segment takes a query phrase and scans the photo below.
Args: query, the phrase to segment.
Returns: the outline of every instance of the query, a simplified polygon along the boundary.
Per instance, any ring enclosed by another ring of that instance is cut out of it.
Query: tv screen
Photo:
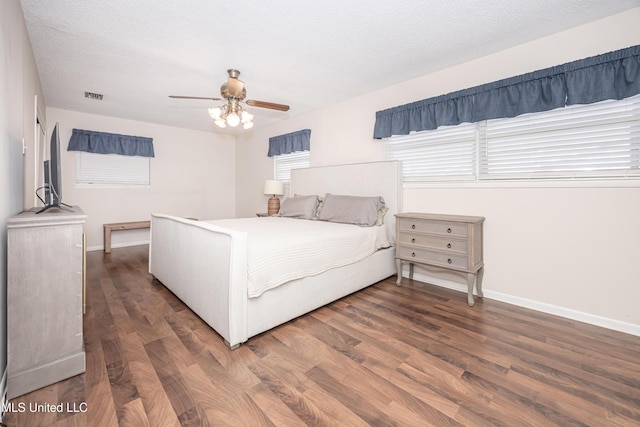
[[[52,194],[50,190],[50,182],[51,178],[50,161],[45,159],[44,164],[44,202],[45,206],[50,206],[53,202],[52,198]]]
[[[50,175],[49,188],[51,195],[51,204],[55,206],[59,206],[62,200],[61,189],[61,179],[60,146],[58,124],[57,122],[51,134],[50,147]]]
[[[62,209],[69,210],[67,205],[62,202],[62,177],[59,134],[59,125],[57,122],[51,134],[50,147],[50,159],[44,162],[44,194],[45,196],[43,201],[45,206],[38,213],[43,212],[53,207],[57,207]]]

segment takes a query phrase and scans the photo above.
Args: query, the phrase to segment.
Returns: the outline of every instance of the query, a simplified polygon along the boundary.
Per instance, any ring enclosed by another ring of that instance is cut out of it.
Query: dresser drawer
[[[467,273],[467,299],[469,307],[474,305],[473,288],[477,288],[478,296],[482,298],[482,278],[484,273],[483,250],[483,225],[485,218],[479,216],[436,214],[414,212],[396,214],[396,257],[397,277],[396,284],[400,287],[403,275],[402,263],[409,262],[409,278],[413,279],[414,265],[428,265]]]
[[[445,235],[449,235],[459,237],[467,237],[467,224],[463,223],[459,223],[442,221],[407,218],[399,218],[398,224],[401,232],[418,232]]]
[[[466,254],[467,252],[467,240],[465,239],[442,237],[433,235],[429,235],[417,233],[413,233],[406,231],[408,232],[401,232],[399,239],[400,244],[407,244],[420,246],[430,248],[460,252]]]
[[[448,253],[435,251],[430,251],[426,249],[418,249],[401,245],[398,249],[398,257],[406,260],[412,262],[446,266],[452,268],[467,270],[467,258],[465,255]]]

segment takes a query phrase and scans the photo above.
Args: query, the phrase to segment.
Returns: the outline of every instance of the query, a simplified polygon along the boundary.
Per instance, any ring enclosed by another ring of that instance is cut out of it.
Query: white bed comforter
[[[355,225],[277,217],[214,220],[207,222],[218,226],[247,232],[247,244],[248,298],[258,297],[266,291],[289,281],[318,274],[333,268],[344,266],[362,260],[379,249],[392,246],[393,242],[388,235],[385,226],[361,227]]]

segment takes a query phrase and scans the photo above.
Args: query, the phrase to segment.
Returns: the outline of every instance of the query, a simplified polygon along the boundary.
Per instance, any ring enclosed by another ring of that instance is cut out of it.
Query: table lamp
[[[264,195],[271,195],[268,202],[268,215],[274,215],[278,213],[280,209],[280,201],[277,195],[284,195],[284,183],[280,181],[272,180],[266,180],[264,186]]]

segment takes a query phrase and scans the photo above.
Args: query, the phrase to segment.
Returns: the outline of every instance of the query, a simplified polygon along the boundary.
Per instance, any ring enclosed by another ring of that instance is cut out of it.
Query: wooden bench
[[[111,235],[112,231],[124,230],[139,229],[150,228],[150,221],[135,221],[133,222],[110,223],[103,225],[104,229],[104,253],[111,253]]]

